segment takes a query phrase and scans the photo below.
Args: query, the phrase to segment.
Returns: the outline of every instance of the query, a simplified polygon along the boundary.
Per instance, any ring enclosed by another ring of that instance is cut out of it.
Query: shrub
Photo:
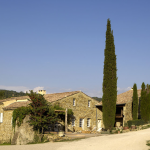
[[[137,125],[135,126],[144,125],[146,123],[141,119],[137,120],[131,120],[127,121],[127,123],[130,129],[131,125]]]

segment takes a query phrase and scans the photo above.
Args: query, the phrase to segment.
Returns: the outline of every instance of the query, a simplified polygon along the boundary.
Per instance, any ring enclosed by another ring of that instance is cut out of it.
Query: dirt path
[[[146,141],[149,140],[150,140],[150,128],[148,129],[146,129],[138,131],[134,131],[126,133],[120,134],[115,134],[103,136],[93,137],[77,141],[69,142],[65,142],[47,143],[42,144],[24,145],[20,145],[4,146],[0,146],[0,150],[146,150],[150,149],[150,147],[146,145]]]

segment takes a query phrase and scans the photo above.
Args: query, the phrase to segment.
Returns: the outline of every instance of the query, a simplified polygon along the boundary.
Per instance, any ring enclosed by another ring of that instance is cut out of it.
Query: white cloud
[[[122,88],[117,87],[118,92],[116,93],[119,94],[123,93],[129,90],[131,90],[132,87]]]
[[[44,87],[37,86],[39,87],[35,87],[33,90],[33,92],[38,92],[40,90],[44,90]]]

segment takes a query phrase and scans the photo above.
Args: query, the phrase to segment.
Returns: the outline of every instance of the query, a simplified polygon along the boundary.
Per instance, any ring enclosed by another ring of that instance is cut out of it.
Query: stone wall
[[[97,111],[97,120],[96,119],[96,108],[95,106],[98,102],[85,94],[81,92],[79,93],[78,93],[74,95],[64,98],[53,103],[54,104],[59,104],[61,107],[71,109],[73,110],[75,119],[75,127],[79,127],[79,122],[80,118],[84,119],[83,130],[88,130],[91,128],[87,127],[87,119],[90,118],[90,127],[92,128],[96,127],[96,122],[97,122],[98,119],[102,119],[102,113],[98,108]],[[69,130],[72,131],[73,131],[73,127],[71,123],[68,127]],[[73,99],[75,99],[75,106],[73,106]],[[90,99],[90,107],[88,107],[88,102]]]
[[[123,109],[124,114],[123,112],[124,116],[123,122],[125,123],[130,120],[132,120],[132,101],[128,101],[130,102],[127,102],[123,108]]]
[[[12,115],[13,111],[11,110],[6,110],[8,111],[3,111],[3,121],[0,125],[0,143],[6,142],[10,142],[11,137],[12,133]]]
[[[33,142],[34,140],[34,136],[35,134],[33,130],[33,127],[29,125],[30,124],[26,122],[29,120],[29,116],[26,116],[24,120],[23,121],[23,122],[19,128],[16,124],[15,130],[16,131],[12,133],[12,139],[11,144],[14,145],[24,145],[30,142]]]

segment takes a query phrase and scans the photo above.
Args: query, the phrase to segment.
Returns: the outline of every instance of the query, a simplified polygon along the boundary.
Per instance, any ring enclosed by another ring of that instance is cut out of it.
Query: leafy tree
[[[138,118],[138,97],[137,90],[137,86],[138,85],[134,84],[133,89],[133,120],[139,119]]]
[[[50,103],[47,102],[43,96],[43,95],[35,93],[31,90],[29,95],[28,93],[28,97],[29,96],[31,103],[29,105],[31,106],[30,115],[30,119],[29,121],[30,125],[33,125],[35,130],[38,130],[38,132],[42,130],[42,134],[44,128],[48,128],[48,124],[54,123],[58,121],[57,114],[55,112],[54,106],[53,108],[50,104]]]
[[[114,42],[113,31],[111,31],[111,26],[109,18],[107,21],[106,42],[105,50],[104,54],[105,56],[104,63],[104,72],[103,81],[103,92],[102,103],[103,109],[102,107],[103,113],[103,120],[105,128],[105,129],[109,129],[111,130],[113,128],[115,121],[116,106],[117,94],[117,73],[116,62],[115,47]]]
[[[5,95],[5,92],[4,91],[0,91],[0,99],[4,99]]]
[[[65,112],[55,112],[55,110],[66,110],[58,105],[50,105],[52,104],[46,101],[48,100],[45,100],[44,96],[40,94],[35,93],[32,91],[29,92],[31,93],[27,95],[29,96],[31,103],[29,105],[31,106],[30,113],[30,119],[29,121],[30,125],[33,125],[35,130],[38,130],[38,132],[42,131],[42,134],[44,129],[47,129],[49,124],[53,124],[59,121],[61,121],[65,122]],[[68,125],[71,121],[71,120],[73,113],[71,109],[68,109],[67,115],[68,117],[67,122],[68,120]]]

